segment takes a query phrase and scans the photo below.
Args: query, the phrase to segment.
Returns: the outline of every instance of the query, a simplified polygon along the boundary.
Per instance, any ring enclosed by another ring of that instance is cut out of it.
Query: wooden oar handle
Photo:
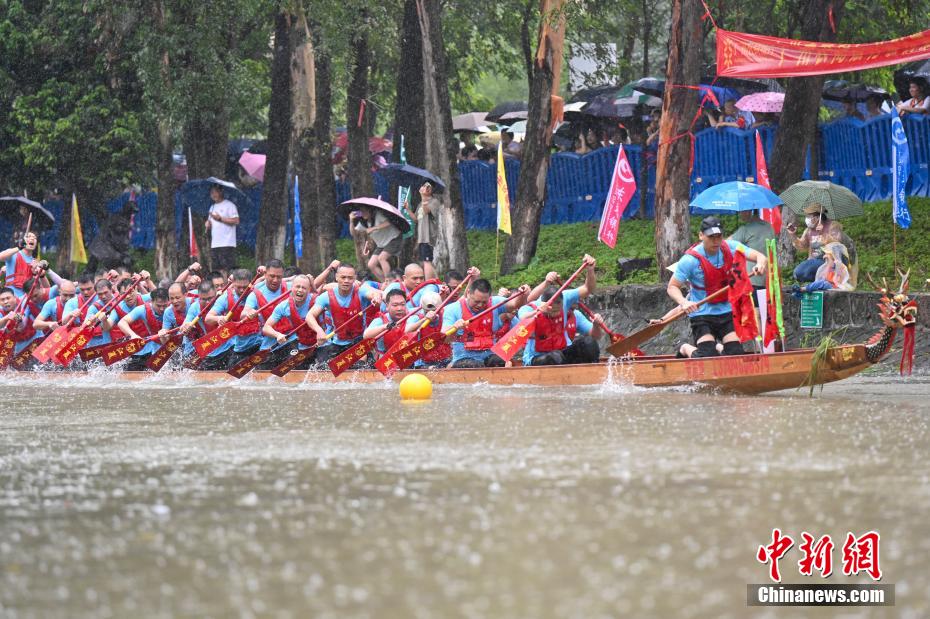
[[[701,306],[716,298],[726,292],[730,291],[730,286],[728,285],[723,287],[699,301],[695,303],[697,307]],[[667,324],[687,314],[684,310],[679,307],[679,311],[675,314],[664,321]]]

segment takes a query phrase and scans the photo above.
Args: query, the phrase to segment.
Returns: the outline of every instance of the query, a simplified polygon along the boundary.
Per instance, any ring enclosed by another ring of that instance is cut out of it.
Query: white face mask
[[[819,218],[818,218],[814,216],[807,216],[805,219],[806,226],[809,228],[812,228],[816,226],[818,222]]]

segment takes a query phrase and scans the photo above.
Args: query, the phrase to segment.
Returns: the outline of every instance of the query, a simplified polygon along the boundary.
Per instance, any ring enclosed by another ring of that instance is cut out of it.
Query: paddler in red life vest
[[[372,321],[365,330],[363,335],[364,339],[374,339],[388,332],[376,342],[376,346],[379,356],[396,343],[405,332],[406,325],[398,323],[408,312],[406,293],[398,288],[393,288],[386,293],[384,304],[387,306],[387,312],[383,313]]]
[[[179,283],[185,288],[185,293],[192,298],[196,298],[199,285],[203,281],[200,272],[202,268],[199,262],[192,263],[175,278],[175,283]]]
[[[26,281],[35,275],[32,264],[38,243],[38,239],[35,233],[29,231],[24,237],[18,246],[10,248],[0,252],[0,262],[5,262],[6,272],[6,286],[10,288],[18,299],[25,294],[24,286]]]
[[[206,325],[204,320],[199,320],[194,324],[201,312],[201,308],[208,307],[213,301],[216,296],[216,291],[211,279],[202,282],[198,290],[198,298],[190,301],[187,312],[179,331],[184,337],[183,341],[182,354],[184,361],[193,361],[199,358],[194,350],[192,342],[213,329]],[[220,361],[214,360],[215,367],[220,368]]]
[[[108,318],[110,330],[114,329],[120,320],[128,314],[135,308],[151,300],[150,293],[141,294],[137,291],[127,295],[125,299],[118,304],[110,313]],[[133,281],[123,279],[117,285],[117,293],[122,294],[133,285]],[[113,333],[114,337],[114,341],[121,336],[119,331]],[[142,328],[141,322],[136,327]],[[139,274],[148,274],[144,271]]]
[[[406,326],[406,331],[411,332],[419,328],[423,319],[429,320],[426,326],[419,330],[418,340],[424,340],[435,333],[441,331],[443,316],[445,308],[437,310],[442,301],[440,294],[435,292],[425,292],[421,297],[421,309],[408,320]],[[444,342],[427,351],[414,363],[414,367],[421,368],[431,368],[446,367],[452,359],[452,348],[449,343]]]
[[[20,301],[9,287],[5,287],[0,290],[0,331],[6,331],[10,333],[15,344],[13,354],[17,354],[29,345],[38,335],[32,323],[39,310],[31,302],[27,302],[25,306],[19,312],[15,311]]]
[[[464,280],[464,276],[458,271],[450,269],[450,270],[446,272],[445,281],[445,287],[440,286],[440,294],[444,296],[453,291],[455,291],[450,303],[454,303],[460,299],[463,293],[463,291],[457,289],[459,285]]]
[[[96,314],[102,310],[113,297],[113,290],[109,281],[105,279],[100,279],[92,286],[96,296],[95,300],[84,310],[80,317],[82,325],[89,326],[96,322]],[[111,342],[110,323],[105,316],[92,330],[92,339],[84,346],[89,348]],[[77,311],[81,308],[76,302],[76,298],[68,302],[65,308],[66,314]],[[84,285],[79,278],[79,287],[84,297]]]
[[[258,351],[262,344],[262,326],[274,311],[275,305],[267,305],[289,290],[287,286],[283,281],[284,273],[284,264],[280,260],[272,259],[265,265],[263,279],[256,284],[246,299],[241,315],[241,321],[249,320],[241,325],[238,334],[234,339],[233,350],[230,359],[230,368],[242,360]],[[259,313],[258,308],[265,308]]]
[[[291,280],[291,294],[289,298],[282,301],[275,306],[271,315],[262,327],[263,340],[261,346],[262,351],[291,341],[289,346],[282,346],[268,357],[259,369],[273,368],[284,362],[292,350],[305,350],[316,343],[316,335],[306,323],[306,317],[314,303],[311,291],[312,283],[309,275],[299,274]],[[308,369],[314,362],[314,354],[294,369]],[[301,324],[303,325],[296,334],[288,336],[288,333]]]
[[[716,346],[718,340],[722,345],[722,354],[727,355],[745,354],[735,330],[731,304],[725,295],[721,295],[721,302],[710,302],[698,307],[696,303],[730,283],[734,276],[742,277],[764,274],[767,265],[765,255],[736,241],[724,240],[721,222],[717,217],[709,216],[701,220],[700,242],[689,249],[679,261],[667,288],[667,293],[690,317],[690,324],[695,345],[683,344],[678,355],[692,358],[720,356]],[[747,275],[745,268],[745,259],[755,261],[755,266]],[[691,285],[687,298],[682,294],[682,288],[686,283]]]
[[[408,311],[421,306],[421,295],[425,292],[439,292],[441,283],[439,280],[426,280],[424,269],[416,263],[411,263],[405,267],[402,278],[400,282],[394,282],[382,288],[382,292],[386,294],[390,290],[397,289],[401,290],[406,296],[409,302],[408,307]],[[381,311],[385,310],[384,305]]]
[[[245,269],[235,269],[232,273],[232,285],[221,295],[207,315],[205,321],[209,330],[222,327],[228,323],[240,320],[243,309],[242,303],[238,305],[231,318],[227,319],[226,315],[236,306],[239,299],[242,295],[247,293],[251,278],[250,272]],[[214,351],[201,363],[200,368],[206,370],[225,370],[230,367],[229,362],[235,338],[231,338]]]
[[[511,312],[523,305],[530,290],[525,284],[519,288],[521,295],[491,312],[477,321],[471,322],[466,327],[465,321],[480,313],[487,308],[504,301],[503,297],[491,296],[491,284],[485,279],[476,279],[471,282],[465,295],[459,302],[449,304],[444,308],[442,326],[443,331],[447,331],[454,327],[456,331],[452,338],[452,361],[450,367],[459,368],[504,367],[506,362],[490,350],[495,342],[494,335],[501,326],[500,316],[507,312]]]
[[[327,332],[321,325],[321,317],[332,325],[329,330],[335,328],[336,334],[329,339],[329,343],[319,347],[316,356],[317,366],[324,366],[332,358],[360,341],[364,330],[362,317],[357,315],[372,304],[381,305],[381,292],[368,287],[356,287],[356,272],[354,266],[343,262],[336,271],[336,287],[318,295],[313,306],[307,316],[306,321],[320,339],[326,338]]]
[[[194,299],[188,296],[185,287],[182,283],[175,282],[168,289],[168,294],[169,306],[164,313],[162,327],[159,332],[160,337],[156,344],[156,350],[162,345],[166,343],[172,335],[167,332],[184,324],[188,310]]]
[[[518,316],[521,320],[535,314],[535,330],[532,337],[528,339],[524,348],[523,365],[553,365],[587,363],[594,363],[598,361],[600,350],[597,341],[590,335],[578,334],[576,318],[574,314],[574,308],[579,302],[592,294],[596,288],[595,259],[589,255],[585,255],[585,282],[579,287],[566,290],[556,296],[559,289],[557,272],[547,274],[540,300],[526,305],[519,310]],[[528,298],[536,296],[531,293]]]
[[[73,282],[67,280],[63,280],[58,284],[57,295],[45,302],[34,322],[34,327],[39,331],[49,333],[61,326],[64,315],[65,304],[76,296],[76,288]]]
[[[121,318],[117,324],[118,329],[130,339],[143,338],[156,335],[162,330],[165,312],[169,305],[169,295],[167,290],[163,288],[158,288],[151,293],[151,300],[135,306],[131,311]],[[149,358],[162,344],[157,340],[151,340],[137,353],[131,357],[123,368],[128,371],[144,371]]]

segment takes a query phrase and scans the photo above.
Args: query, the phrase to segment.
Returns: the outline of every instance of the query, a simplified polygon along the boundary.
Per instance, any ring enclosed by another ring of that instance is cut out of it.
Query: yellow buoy
[[[403,378],[399,385],[399,389],[400,395],[403,400],[427,400],[431,398],[432,392],[432,384],[429,378],[422,374],[414,373]]]

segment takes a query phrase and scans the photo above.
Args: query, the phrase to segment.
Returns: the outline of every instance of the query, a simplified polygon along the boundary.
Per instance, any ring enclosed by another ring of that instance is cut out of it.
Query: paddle
[[[180,325],[169,330],[164,334],[156,334],[145,337],[130,338],[119,342],[108,344],[106,349],[102,352],[101,357],[104,361],[105,365],[109,366],[141,351],[149,342],[157,340],[164,335],[171,333],[175,333],[180,329]]]
[[[135,294],[135,287],[141,280],[141,274],[132,277],[131,284],[124,292],[118,295],[105,304],[93,317],[88,324],[83,326],[51,355],[53,359],[63,366],[68,365],[84,345],[91,340],[91,334],[99,322],[103,320],[112,309],[117,306],[130,294]]]
[[[685,315],[685,311],[679,308],[676,312],[666,318],[648,326],[634,333],[622,340],[616,342],[609,346],[607,350],[612,355],[618,357],[628,354],[635,349],[641,344],[654,337],[670,324]],[[695,304],[699,306],[728,292],[731,287],[725,286],[702,300]]]
[[[611,331],[603,320],[596,318],[596,314],[585,304],[579,300],[578,305],[581,311],[591,320],[601,327],[611,340],[611,344],[625,339],[627,337],[621,334]],[[645,356],[645,353],[638,348],[634,348],[630,353],[634,356]]]
[[[243,321],[238,321],[234,323],[228,323],[219,328],[204,335],[193,342],[194,350],[200,359],[206,358],[211,353],[227,342],[229,339],[237,334],[238,326]],[[246,289],[239,297],[236,302],[228,311],[225,316],[225,320],[229,321],[232,317],[234,313],[245,301],[257,281],[264,274],[257,274],[250,283]],[[280,297],[275,300],[276,303]]]
[[[352,366],[357,360],[365,357],[375,346],[377,342],[391,331],[391,328],[386,328],[382,333],[373,338],[364,338],[358,343],[329,360],[328,365],[334,376],[337,377]],[[421,308],[418,307],[411,310],[399,320],[395,321],[396,327],[405,324],[407,320]]]
[[[182,344],[184,335],[174,335],[151,355],[146,363],[146,367],[153,372],[159,372]],[[198,314],[191,323],[191,328],[198,327],[205,333],[205,330],[199,324],[210,311],[222,294],[224,294],[231,284],[229,281]],[[198,362],[203,360],[198,358]]]
[[[32,356],[34,351],[42,344],[47,337],[47,335],[35,339],[25,348],[19,353],[14,356],[10,364],[15,370],[23,369],[28,361]]]
[[[10,320],[5,326],[4,330],[0,336],[0,370],[4,370],[8,367],[14,356],[16,342],[13,338],[14,328],[19,321]],[[28,293],[21,298],[14,309],[13,314],[20,315],[24,313],[24,310],[39,280],[39,276],[36,275]]]
[[[510,360],[524,345],[529,338],[535,331],[535,320],[538,314],[548,307],[552,300],[557,299],[566,288],[590,265],[585,260],[582,265],[566,280],[548,302],[544,303],[534,310],[532,314],[520,320],[517,325],[513,328],[491,348],[492,352],[502,358],[505,362]]]
[[[49,335],[42,342],[33,353],[33,357],[41,363],[45,363],[52,359],[52,351],[58,344],[63,342],[70,337],[71,330],[77,326],[72,323],[78,320],[87,308],[94,301],[95,295],[89,298],[78,308],[77,312],[62,325],[58,327]]]

